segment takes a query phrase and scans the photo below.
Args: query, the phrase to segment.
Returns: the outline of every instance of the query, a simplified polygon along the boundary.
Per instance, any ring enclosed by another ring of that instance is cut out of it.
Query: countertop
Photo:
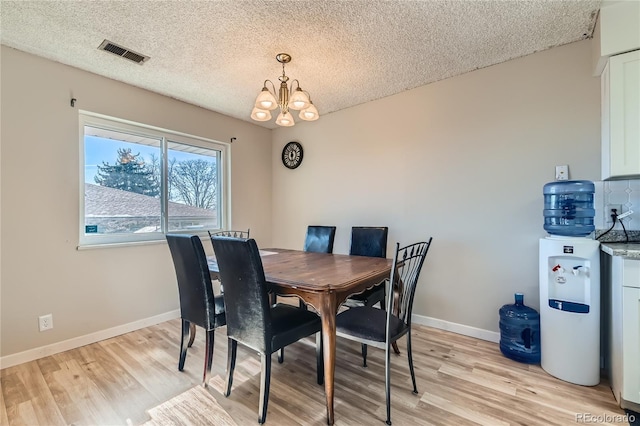
[[[601,250],[604,252],[613,256],[620,256],[632,259],[640,259],[640,243],[621,243],[601,242]]]
[[[617,230],[606,231],[602,230],[596,230],[595,235],[597,239],[601,242],[601,250],[606,253],[613,256],[620,256],[632,259],[640,259],[640,231],[636,230],[631,230],[627,231]],[[629,243],[625,243],[624,241],[630,241]]]

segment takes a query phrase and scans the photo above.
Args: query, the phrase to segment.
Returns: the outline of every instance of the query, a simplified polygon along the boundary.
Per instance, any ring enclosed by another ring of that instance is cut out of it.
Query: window
[[[228,158],[228,145],[192,136],[81,111],[80,120],[82,162],[81,173],[81,208],[80,245],[109,244],[164,239],[165,232],[201,232],[223,228],[226,222],[228,204],[228,178],[226,174]]]

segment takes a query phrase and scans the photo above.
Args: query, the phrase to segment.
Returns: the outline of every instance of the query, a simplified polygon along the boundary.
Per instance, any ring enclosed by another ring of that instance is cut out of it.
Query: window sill
[[[113,243],[90,244],[78,245],[77,248],[78,251],[85,250],[102,249],[124,247],[138,246],[149,245],[156,245],[162,243],[166,243],[166,240],[162,239],[158,239],[159,240],[137,241]]]
[[[151,245],[166,244],[166,240],[163,236],[163,238],[159,239],[140,241],[117,242],[113,243],[108,243],[86,244],[78,245],[76,248],[78,251],[100,249],[120,248],[125,247],[140,246]],[[208,234],[196,233],[191,233],[198,236],[204,241],[208,240]]]

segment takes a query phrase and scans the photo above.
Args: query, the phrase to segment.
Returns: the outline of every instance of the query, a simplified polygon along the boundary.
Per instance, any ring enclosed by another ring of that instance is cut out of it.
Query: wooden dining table
[[[266,279],[271,291],[277,295],[286,296],[296,296],[315,309],[321,319],[323,343],[324,379],[327,414],[327,423],[331,426],[334,422],[334,382],[336,347],[336,315],[341,304],[351,295],[360,293],[378,284],[390,275],[392,260],[384,258],[320,253],[274,248],[260,249],[260,252]],[[219,269],[214,257],[208,257],[209,270],[213,279],[218,279]]]

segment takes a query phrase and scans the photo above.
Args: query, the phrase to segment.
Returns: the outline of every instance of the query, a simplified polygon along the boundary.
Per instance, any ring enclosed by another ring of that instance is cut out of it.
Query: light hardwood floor
[[[222,417],[216,422],[215,413],[220,408],[239,425],[257,424],[260,366],[259,357],[240,346],[231,395],[227,399],[222,395],[226,363],[226,328],[217,330],[212,375],[205,395],[197,389],[202,377],[204,334],[200,329],[195,342],[188,353],[184,372],[177,371],[180,320],[173,320],[107,340],[2,370],[0,374],[0,425],[93,425],[228,424]],[[419,395],[413,394],[406,356],[406,339],[400,341],[401,356],[392,355],[392,420],[394,425],[576,425],[578,415],[609,416],[610,424],[625,424],[616,422],[625,413],[617,406],[606,381],[595,387],[573,385],[551,377],[539,367],[514,362],[502,356],[496,344],[424,326],[413,326],[414,359]],[[267,425],[326,425],[324,389],[315,382],[315,340],[309,338],[286,348],[284,364],[273,361]],[[335,425],[385,424],[384,351],[369,349],[368,368],[361,367],[360,345],[339,338],[336,367],[335,396]],[[198,416],[171,420],[165,415],[152,421],[151,415],[164,407],[179,404],[179,398],[193,398]]]

